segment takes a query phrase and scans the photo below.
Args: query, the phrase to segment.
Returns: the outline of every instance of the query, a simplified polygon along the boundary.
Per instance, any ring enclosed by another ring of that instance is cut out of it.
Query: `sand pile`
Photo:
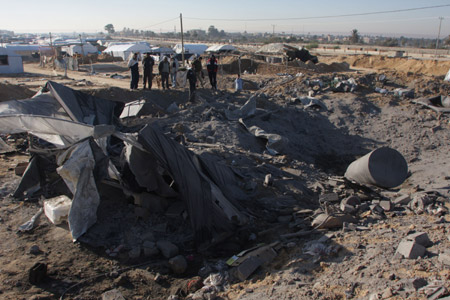
[[[29,98],[35,94],[36,92],[29,89],[23,86],[20,86],[7,83],[0,83],[0,101],[17,100],[25,99]]]

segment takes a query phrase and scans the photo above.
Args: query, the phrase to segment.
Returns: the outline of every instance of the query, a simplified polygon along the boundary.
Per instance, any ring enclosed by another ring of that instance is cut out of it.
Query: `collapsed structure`
[[[235,226],[246,223],[246,217],[239,207],[236,190],[236,175],[228,167],[198,156],[168,137],[154,124],[143,127],[138,132],[124,133],[117,119],[123,108],[123,104],[97,98],[50,81],[31,99],[4,102],[0,104],[0,134],[12,134],[26,132],[35,138],[30,141],[30,151],[33,155],[19,185],[14,193],[15,197],[45,192],[49,185],[58,193],[71,195],[72,202],[68,218],[69,227],[74,241],[82,236],[96,221],[96,213],[101,199],[96,185],[100,182],[116,182],[128,193],[153,193],[163,197],[179,199],[185,202],[197,243],[205,242],[224,232],[231,232]],[[60,189],[54,188],[60,181],[61,177],[65,183]]]

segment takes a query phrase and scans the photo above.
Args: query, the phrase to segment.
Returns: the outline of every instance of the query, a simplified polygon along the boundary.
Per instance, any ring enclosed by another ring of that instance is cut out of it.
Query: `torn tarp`
[[[27,132],[36,136],[58,147],[66,147],[90,136],[98,137],[107,134],[111,134],[114,130],[114,126],[106,125],[93,126],[62,119],[52,117],[29,115],[9,115],[5,116],[0,116],[0,133],[5,134],[11,134]]]
[[[253,135],[258,138],[262,138],[266,140],[267,140],[266,148],[269,154],[272,155],[277,155],[281,153],[288,142],[288,139],[277,134],[268,133],[266,132],[262,129],[256,126],[254,126],[248,127],[241,118],[239,122]]]
[[[82,235],[93,225],[97,222],[97,210],[100,200],[96,184],[95,179],[99,180],[106,176],[106,171],[108,164],[107,158],[93,140],[85,140],[62,153],[58,159],[59,164],[67,158],[63,165],[57,169],[58,174],[62,177],[73,195],[72,203],[69,214],[68,221],[71,233],[74,240],[78,239]]]
[[[225,110],[225,114],[228,120],[235,121],[237,121],[242,118],[246,119],[245,118],[255,115],[256,111],[256,100],[254,95],[249,98],[249,99],[242,107],[238,109],[233,111],[228,110]]]
[[[202,167],[201,159],[192,152],[164,135],[155,125],[148,125],[140,131],[138,139],[146,151],[158,161],[161,166],[167,170],[172,177],[179,192],[181,199],[186,203],[192,226],[196,234],[197,241],[202,242],[209,240],[216,234],[224,232],[230,232],[233,228],[233,224],[242,224],[246,222],[246,217],[236,206],[235,199],[228,199],[214,180],[221,176],[218,174],[210,175],[209,172],[214,172],[213,167],[206,170]]]

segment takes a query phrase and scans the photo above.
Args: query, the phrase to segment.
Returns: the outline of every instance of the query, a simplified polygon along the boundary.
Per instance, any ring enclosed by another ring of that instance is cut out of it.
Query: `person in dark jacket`
[[[128,65],[128,66],[131,71],[131,76],[130,89],[133,90],[138,88],[139,74],[139,69],[138,64],[139,60],[138,57],[138,53],[134,53],[131,59],[129,60]]]
[[[169,64],[168,58],[166,55],[163,60],[159,63],[158,68],[159,72],[161,76],[162,85],[163,89],[170,89],[169,84],[170,62]]]
[[[142,61],[143,69],[143,88],[146,89],[146,85],[148,81],[148,88],[151,89],[152,87],[153,72],[154,60],[150,53],[146,53],[146,54]]]
[[[195,97],[196,83],[197,80],[195,72],[192,68],[189,68],[186,75],[189,82],[189,100],[190,102],[194,102],[195,101]]]
[[[199,81],[203,89],[204,85],[203,80],[204,77],[202,67],[202,58],[201,56],[196,58],[195,59],[193,62],[193,68],[195,72],[197,79],[197,84]]]
[[[217,78],[218,64],[217,60],[214,55],[211,55],[210,59],[208,59],[207,65],[207,69],[210,82],[211,86],[211,88],[217,90]]]

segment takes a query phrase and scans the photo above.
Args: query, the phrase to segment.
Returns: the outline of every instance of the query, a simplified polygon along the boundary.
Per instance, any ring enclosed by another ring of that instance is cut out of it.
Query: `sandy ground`
[[[21,152],[0,155],[0,194],[0,299],[57,299],[67,292],[63,299],[100,299],[103,292],[116,288],[128,299],[166,299],[171,295],[185,296],[181,291],[203,266],[226,260],[232,255],[259,242],[269,243],[279,240],[282,246],[273,262],[260,268],[246,281],[229,283],[223,292],[206,294],[193,299],[427,299],[434,287],[450,290],[450,268],[439,260],[439,255],[450,248],[449,214],[450,204],[450,114],[439,114],[411,103],[410,99],[376,93],[373,89],[381,84],[376,79],[379,74],[387,75],[388,81],[382,86],[392,91],[396,88],[413,88],[416,98],[449,93],[449,85],[442,80],[450,65],[426,61],[359,56],[328,58],[321,60],[326,64],[347,62],[351,69],[345,72],[318,73],[307,69],[288,69],[291,74],[303,73],[300,77],[276,76],[283,68],[266,66],[254,75],[242,75],[249,89],[237,94],[233,92],[234,75],[219,75],[219,93],[200,88],[196,104],[186,104],[187,93],[184,87],[166,93],[157,88],[152,91],[129,91],[129,79],[111,79],[110,74],[129,75],[123,64],[107,66],[99,64],[95,76],[83,72],[68,72],[68,78],[63,78],[64,72],[41,68],[34,64],[26,64],[24,76],[0,78],[2,101],[29,97],[49,79],[103,98],[123,101],[150,99],[164,109],[174,102],[181,106],[178,112],[161,117],[155,112],[135,122],[157,121],[173,137],[184,135],[188,147],[197,153],[212,155],[244,174],[243,185],[253,187],[246,190],[248,198],[243,204],[256,219],[238,235],[246,236],[245,242],[234,240],[207,254],[194,252],[185,245],[181,253],[190,258],[188,270],[182,275],[174,275],[162,257],[131,259],[126,250],[114,259],[108,256],[104,247],[72,242],[66,225],[54,226],[43,215],[38,226],[31,233],[18,233],[17,228],[34,215],[42,204],[41,200],[20,202],[8,197],[21,178],[13,173],[17,163],[29,160],[28,153]],[[419,214],[402,206],[379,215],[369,210],[356,213],[362,231],[335,229],[316,232],[303,237],[281,238],[282,234],[309,228],[311,214],[304,216],[292,208],[317,209],[319,194],[338,192],[340,199],[357,192],[370,205],[381,199],[395,199],[400,194],[415,195],[417,191],[428,192],[435,200],[433,208]],[[380,146],[388,146],[398,150],[407,160],[410,176],[401,186],[390,190],[376,189],[384,198],[372,194],[366,190],[334,182],[330,178],[340,178],[351,161]],[[258,115],[247,122],[288,138],[289,144],[280,156],[270,156],[264,153],[264,144],[252,137],[236,122],[229,122],[224,117],[224,110],[240,108],[251,95],[257,96]],[[129,212],[130,206],[118,190],[106,189],[102,200],[108,213],[98,212],[99,220],[120,216],[128,236],[142,234],[143,228],[157,234],[156,223],[139,221]],[[433,243],[424,258],[404,259],[395,252],[401,240],[414,231],[426,232]],[[356,92],[336,93],[326,86],[336,78],[357,78],[359,84]],[[28,271],[37,261],[48,264],[48,278],[37,286],[28,282]],[[306,96],[311,90],[327,106],[326,110],[306,109],[294,99]],[[334,251],[314,255],[306,253],[309,245],[318,240]],[[177,237],[183,237],[183,222],[165,232]],[[269,188],[262,184],[267,173],[273,174],[274,182]],[[305,82],[321,80],[325,86],[320,90]],[[24,141],[12,137],[10,144],[19,145]],[[124,215],[114,215],[113,208],[120,208]],[[445,212],[434,213],[439,203]],[[287,223],[280,220],[287,215],[293,215]],[[289,206],[278,207],[289,198]],[[33,246],[38,246],[39,252],[30,251]],[[214,145],[206,146],[212,136]],[[101,227],[95,227],[92,234]]]

